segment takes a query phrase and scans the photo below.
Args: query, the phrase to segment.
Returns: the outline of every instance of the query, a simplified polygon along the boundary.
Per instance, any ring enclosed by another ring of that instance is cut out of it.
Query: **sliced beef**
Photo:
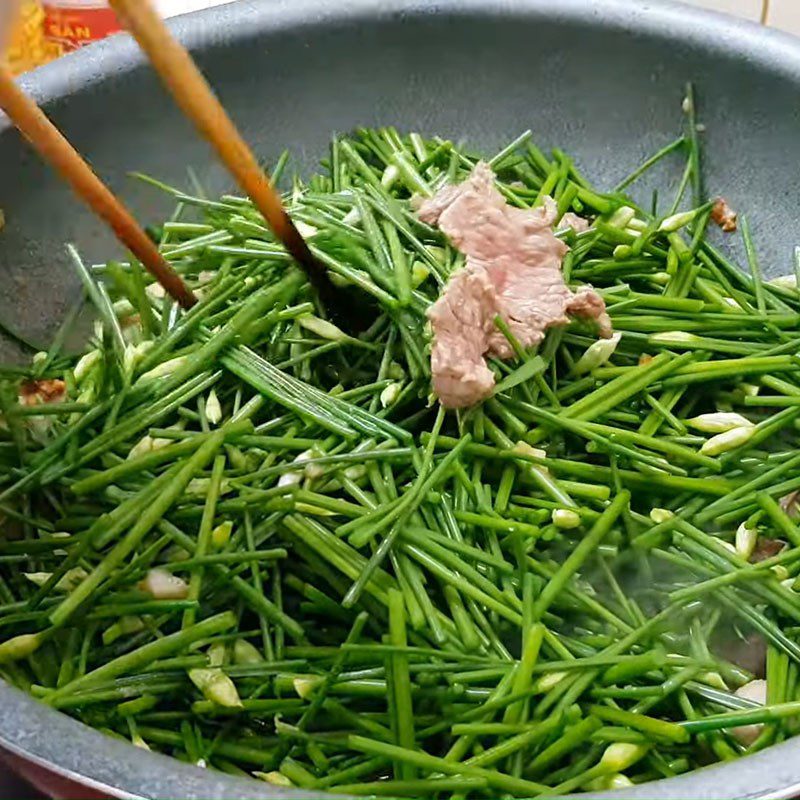
[[[602,298],[588,286],[574,293],[565,285],[560,266],[568,248],[552,231],[558,211],[550,197],[537,209],[522,209],[508,205],[494,185],[494,176],[488,164],[478,163],[465,183],[445,187],[435,196],[422,202],[418,211],[421,221],[438,226],[467,258],[465,266],[453,275],[439,298],[428,311],[434,337],[431,362],[434,390],[444,406],[453,408],[470,406],[490,396],[495,379],[483,356],[511,357],[512,349],[493,321],[499,313],[523,347],[538,344],[549,327],[568,324],[570,315],[596,320],[601,336],[611,335],[611,324]],[[582,227],[574,216],[566,221],[568,227]]]

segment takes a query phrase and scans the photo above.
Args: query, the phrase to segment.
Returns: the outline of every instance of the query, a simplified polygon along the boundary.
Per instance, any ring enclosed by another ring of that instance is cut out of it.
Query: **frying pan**
[[[791,272],[793,247],[800,239],[797,209],[800,163],[800,40],[676,3],[636,0],[244,0],[180,19],[173,28],[191,48],[254,148],[268,160],[290,146],[299,170],[307,169],[324,153],[331,132],[384,123],[467,141],[490,152],[529,127],[541,145],[563,147],[598,186],[611,186],[677,133],[686,81],[695,82],[705,126],[705,172],[709,194],[723,193],[735,209],[748,212],[767,276]],[[142,170],[173,184],[186,185],[188,166],[210,194],[226,189],[229,181],[156,83],[131,41],[117,36],[33,73],[23,82],[100,172],[145,221],[157,221],[168,212],[154,192],[126,178],[128,170]],[[20,338],[43,346],[81,290],[67,264],[62,245],[71,240],[91,259],[115,255],[117,247],[34,157],[0,115],[0,203],[8,222],[0,237],[0,320]],[[0,747],[45,789],[59,797],[290,798],[292,791],[191,767],[105,737],[0,683]],[[605,796],[663,798],[793,797],[800,793],[800,739],[741,760]],[[638,190],[646,203],[654,186],[678,175],[681,166],[665,162]],[[22,350],[13,337],[0,339],[0,359],[22,358]]]

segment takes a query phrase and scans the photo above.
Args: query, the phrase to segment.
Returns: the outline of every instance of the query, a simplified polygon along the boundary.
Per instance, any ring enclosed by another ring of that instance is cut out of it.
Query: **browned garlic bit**
[[[26,380],[21,384],[19,398],[20,404],[27,406],[32,406],[47,403],[58,403],[63,402],[66,397],[66,383],[60,379],[40,379],[38,380]]]
[[[540,343],[547,328],[568,324],[570,315],[595,320],[603,338],[611,335],[611,324],[602,298],[588,285],[573,293],[565,283],[560,267],[569,247],[552,232],[558,210],[549,196],[542,206],[530,210],[509,206],[494,184],[494,174],[487,164],[479,162],[466,182],[447,186],[419,206],[419,218],[427,224],[437,225],[466,257],[466,265],[452,275],[441,296],[428,311],[433,333],[431,364],[434,391],[444,406],[454,408],[470,406],[490,396],[495,379],[485,360],[486,355],[509,359],[512,354],[511,346],[493,322],[498,314],[525,348]],[[572,214],[563,227],[584,228]]]
[[[728,204],[724,198],[719,197],[712,208],[711,219],[716,224],[726,233],[735,232],[738,227],[738,215]]]

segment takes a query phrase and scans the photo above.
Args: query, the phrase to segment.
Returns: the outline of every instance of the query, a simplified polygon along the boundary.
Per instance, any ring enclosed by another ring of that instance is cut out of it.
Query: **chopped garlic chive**
[[[753,427],[755,424],[739,413],[720,411],[719,412],[707,413],[698,416],[685,421],[689,426],[705,433],[723,433],[737,428],[746,427]]]
[[[559,529],[573,529],[579,527],[581,523],[581,518],[579,514],[573,510],[569,509],[553,509],[551,516],[552,521]]]
[[[735,543],[735,548],[738,555],[745,560],[748,560],[754,551],[758,537],[758,532],[756,528],[747,527],[746,523],[742,523],[738,528],[736,532]]]
[[[716,435],[706,441],[699,452],[704,455],[715,456],[737,448],[747,443],[752,437],[757,429],[754,426],[750,425],[746,427],[738,427]]]
[[[242,708],[242,703],[235,685],[231,679],[219,668],[197,668],[189,670],[188,674],[191,681],[199,689],[206,699],[220,706],[230,708]]]
[[[346,341],[349,337],[344,332],[331,322],[312,315],[303,315],[297,319],[300,326],[322,338],[333,341]]]
[[[674,517],[674,512],[663,508],[655,507],[650,510],[649,515],[650,519],[657,524],[660,524]]]
[[[222,418],[222,411],[220,402],[214,389],[212,388],[209,393],[205,405],[206,417],[209,423],[216,426]]]
[[[179,356],[162,362],[152,369],[140,376],[137,383],[145,382],[153,379],[166,377],[174,373],[187,362],[187,356]]]
[[[621,339],[621,333],[614,333],[611,337],[604,339],[599,339],[591,344],[575,364],[572,371],[574,375],[579,376],[587,373],[607,363],[615,351]]]

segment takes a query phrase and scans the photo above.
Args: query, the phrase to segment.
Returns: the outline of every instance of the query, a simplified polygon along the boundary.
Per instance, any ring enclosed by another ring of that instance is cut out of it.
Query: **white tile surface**
[[[772,0],[772,7],[770,11],[770,23],[776,26],[800,35],[800,0]]]
[[[800,36],[800,0],[770,0],[768,22],[769,24]],[[733,14],[746,18],[756,20],[760,18],[763,0],[683,0],[683,2],[702,7]]]
[[[222,4],[230,0],[157,0],[156,4],[160,12],[166,17],[176,16],[180,14],[203,9]]]
[[[725,12],[756,21],[760,19],[763,0],[682,0],[686,3],[721,12]],[[800,35],[800,0],[770,0],[769,24]],[[232,0],[156,0],[158,7],[165,16],[172,16],[218,5]],[[640,0],[629,0],[634,4]]]
[[[761,0],[682,0],[689,4],[721,12],[726,12],[750,19],[756,19],[760,16]]]

